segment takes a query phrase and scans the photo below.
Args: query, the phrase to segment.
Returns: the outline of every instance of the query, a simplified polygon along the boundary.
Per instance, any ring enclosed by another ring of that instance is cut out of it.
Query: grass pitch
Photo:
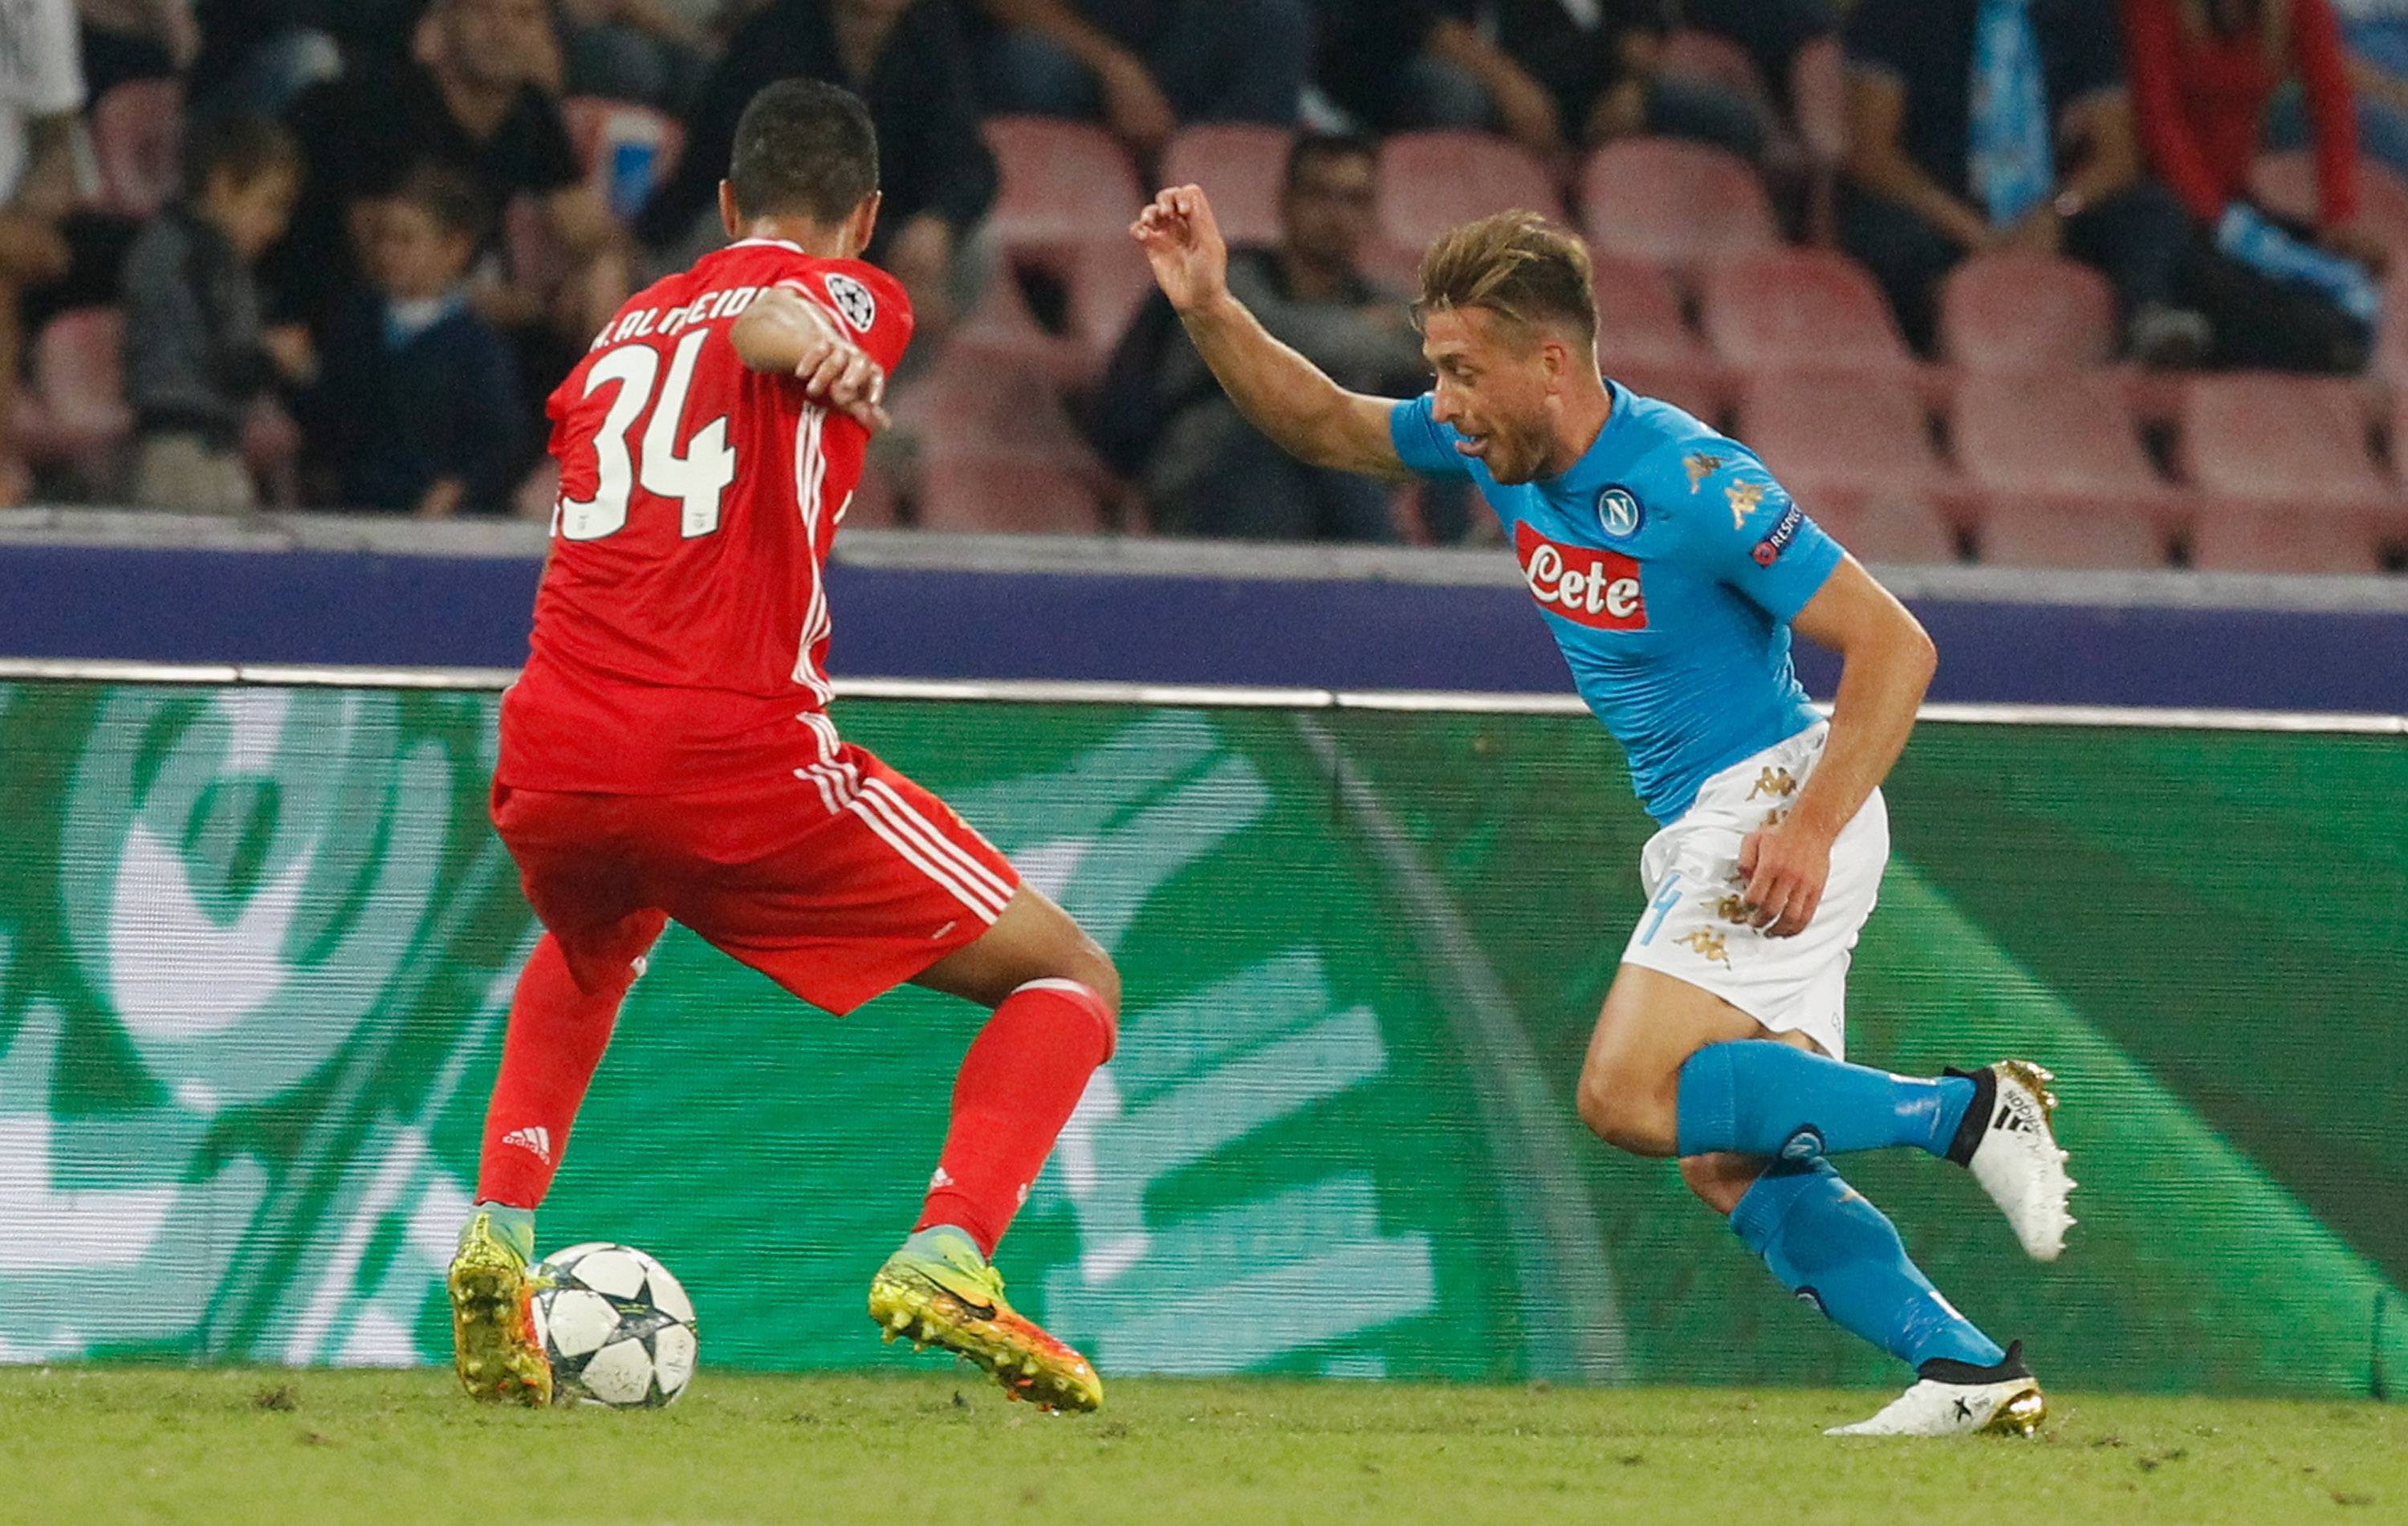
[[[684,1402],[666,1413],[495,1412],[467,1404],[446,1374],[63,1368],[0,1370],[0,1519],[12,1522],[234,1521],[563,1522],[1150,1521],[1333,1522],[1634,1520],[1790,1523],[1966,1519],[2045,1526],[2155,1521],[2408,1521],[2408,1407],[2060,1395],[2042,1439],[1923,1443],[1826,1440],[1820,1428],[1868,1414],[1889,1395],[1789,1390],[1596,1390],[1252,1381],[1114,1380],[1099,1416],[1055,1418],[1007,1404],[982,1378],[921,1373],[805,1377],[706,1373]]]

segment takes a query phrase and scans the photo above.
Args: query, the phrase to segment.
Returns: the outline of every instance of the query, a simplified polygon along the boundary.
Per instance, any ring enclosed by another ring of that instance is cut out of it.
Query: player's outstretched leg
[[[1679,1153],[1685,1158],[1718,1152],[1800,1159],[1878,1148],[1912,1146],[1968,1167],[2004,1213],[2028,1255],[2043,1261],[2057,1259],[2073,1222],[2066,1204],[2073,1186],[2051,1126],[2056,1099],[2046,1088],[2053,1076],[2030,1061],[2006,1060],[1971,1072],[1951,1070],[1936,1080],[1900,1076],[1785,1044],[1743,1041],[1708,1044],[1681,1066],[1677,1118]]]
[[[482,1150],[478,1196],[446,1279],[453,1316],[456,1371],[466,1392],[481,1402],[544,1405],[552,1398],[552,1370],[533,1321],[535,1212],[551,1185],[575,1115],[609,1038],[622,1001],[664,923],[658,914],[644,914],[623,924],[571,961],[552,933],[540,939],[516,987]]]
[[[2021,1359],[2020,1342],[2002,1349],[1955,1308],[1910,1260],[1892,1222],[1823,1160],[1776,1161],[1763,1167],[1732,1205],[1728,1195],[1761,1161],[1726,1155],[1684,1159],[1683,1176],[1712,1206],[1728,1209],[1731,1228],[1784,1285],[1843,1328],[1915,1367],[1919,1378],[1901,1397],[1863,1423],[1832,1429],[1831,1434],[1940,1436],[1981,1432],[2029,1434],[2045,1416],[2045,1397]]]
[[[956,1079],[949,1133],[916,1231],[876,1274],[869,1291],[868,1309],[888,1341],[899,1337],[956,1351],[992,1373],[1009,1395],[1049,1409],[1093,1410],[1102,1402],[1101,1380],[1084,1357],[1013,1310],[1003,1295],[1004,1280],[989,1260],[1096,1069],[1109,1058],[1115,1040],[1119,981],[1108,957],[1053,902],[1024,885],[987,934],[924,972],[918,982],[994,1007],[994,1015],[970,1047]]]

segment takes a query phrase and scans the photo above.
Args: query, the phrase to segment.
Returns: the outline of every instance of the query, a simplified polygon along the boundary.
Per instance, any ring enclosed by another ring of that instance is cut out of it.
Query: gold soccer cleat
[[[552,1401],[553,1382],[550,1361],[535,1323],[533,1298],[539,1285],[529,1271],[525,1255],[495,1232],[488,1216],[480,1212],[465,1229],[446,1282],[453,1314],[456,1371],[466,1392],[480,1402],[542,1407]]]
[[[992,1375],[1013,1401],[1025,1400],[1046,1411],[1094,1411],[1101,1404],[1101,1379],[1083,1356],[1012,1309],[1003,1295],[1003,1276],[966,1241],[946,1240],[940,1249],[903,1248],[891,1257],[872,1278],[867,1309],[888,1343],[902,1336],[921,1346],[934,1345],[964,1356]]]

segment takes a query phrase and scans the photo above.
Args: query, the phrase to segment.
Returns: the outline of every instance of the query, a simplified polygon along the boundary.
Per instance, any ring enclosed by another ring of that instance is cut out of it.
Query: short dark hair
[[[738,210],[747,217],[800,214],[826,226],[839,223],[880,186],[876,132],[866,105],[850,90],[817,79],[789,79],[764,87],[747,105],[737,124],[728,179]]]
[[[1292,142],[1286,157],[1283,181],[1283,189],[1293,190],[1306,166],[1321,160],[1359,157],[1377,164],[1378,149],[1377,142],[1367,135],[1349,133],[1299,133]]]
[[[195,124],[184,152],[183,183],[187,194],[195,198],[205,195],[211,182],[222,174],[239,187],[248,187],[274,172],[301,176],[305,161],[295,137],[275,120],[256,113],[236,112],[208,118]]]
[[[493,213],[489,201],[476,181],[458,169],[432,162],[423,162],[408,170],[388,199],[422,210],[441,233],[481,245],[489,234]]]

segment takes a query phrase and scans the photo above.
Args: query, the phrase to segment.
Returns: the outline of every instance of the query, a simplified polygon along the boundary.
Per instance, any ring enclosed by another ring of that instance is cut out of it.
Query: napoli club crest
[[[1640,530],[1643,517],[1641,508],[1633,495],[1621,487],[1610,487],[1601,493],[1597,506],[1602,532],[1610,539],[1628,539]]]

